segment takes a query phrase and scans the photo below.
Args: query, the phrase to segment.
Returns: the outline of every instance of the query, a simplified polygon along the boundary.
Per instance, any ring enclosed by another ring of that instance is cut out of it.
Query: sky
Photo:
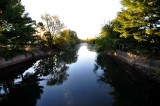
[[[121,10],[122,6],[120,3],[120,0],[21,0],[23,5],[25,6],[26,13],[27,12],[28,12],[30,17],[37,22],[41,22],[41,15],[43,15],[46,13],[50,14],[51,15],[55,15],[59,16],[61,21],[65,24],[66,28],[70,29],[76,32],[77,32],[78,37],[82,39],[93,38],[97,36],[100,32],[101,27],[106,23],[110,21],[116,17],[117,13],[117,12]]]

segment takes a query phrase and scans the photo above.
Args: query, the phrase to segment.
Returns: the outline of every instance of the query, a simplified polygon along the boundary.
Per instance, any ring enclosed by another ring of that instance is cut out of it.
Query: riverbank
[[[146,57],[136,55],[131,53],[125,52],[118,50],[114,51],[116,52],[107,52],[107,54],[115,58],[116,59],[120,60],[120,61],[125,63],[127,64],[139,72],[143,75],[148,77],[150,79],[160,83],[160,60],[150,59]]]
[[[55,53],[47,52],[38,51],[33,53],[31,53],[33,54],[29,53],[25,55],[19,55],[15,57],[13,57],[13,58],[9,60],[5,60],[4,58],[0,58],[0,69],[6,68],[6,67],[14,65],[21,63],[23,63],[27,61],[34,60],[32,59],[37,59],[47,56],[52,55]]]

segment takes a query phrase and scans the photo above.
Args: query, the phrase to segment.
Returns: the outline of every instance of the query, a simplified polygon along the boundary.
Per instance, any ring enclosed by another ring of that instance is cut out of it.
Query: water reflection
[[[67,72],[68,66],[64,63],[66,62],[60,61],[62,59],[58,59],[57,55],[53,55],[55,56],[52,56],[42,60],[41,59],[35,67],[34,65],[34,68],[36,72],[37,73],[41,76],[43,77],[47,76],[48,78],[47,77],[48,81],[47,79],[47,85],[57,85],[55,84],[59,85],[62,84],[64,80],[66,80],[68,76]]]
[[[113,104],[113,106],[160,106],[159,100],[160,96],[160,86],[156,84],[154,84],[145,79],[145,82],[143,78],[139,78],[131,73],[131,69],[123,70],[125,69],[121,67],[124,67],[123,64],[116,64],[114,60],[110,57],[109,57],[105,54],[99,54],[97,57],[94,72],[95,73],[97,74],[97,70],[100,69],[104,70],[102,74],[98,76],[98,82],[102,84],[110,84],[115,89],[109,94],[114,96],[115,101]]]
[[[35,72],[39,74],[41,77],[45,77],[49,80],[47,80],[47,85],[58,85],[62,84],[66,79],[67,81],[67,77],[70,75],[67,73],[67,71],[69,67],[67,64],[69,64],[73,63],[77,61],[77,48],[75,48],[67,52],[61,54],[57,54],[53,56],[51,56],[47,58],[40,60],[39,61],[34,67]]]
[[[69,75],[67,72],[68,68],[70,67],[67,65],[73,63],[77,61],[77,49],[79,48],[76,48],[66,52],[45,58],[37,61],[38,62],[32,61],[28,62],[24,64],[24,63],[19,65],[15,67],[11,67],[11,69],[6,69],[4,72],[0,71],[1,72],[0,77],[0,106],[6,106],[10,105],[23,106],[23,105],[28,106],[34,106],[37,104],[37,100],[40,99],[43,92],[44,87],[41,84],[40,86],[40,81],[47,80],[46,83],[46,84],[50,86],[53,85],[59,85],[63,83],[67,79]]]
[[[0,106],[13,105],[20,106],[24,105],[31,106],[64,106],[68,105],[73,106],[159,106],[160,90],[160,86],[152,83],[136,75],[128,68],[123,68],[126,67],[122,64],[118,64],[111,58],[105,55],[101,54],[97,55],[94,51],[94,46],[83,43],[76,48],[71,51],[66,52],[41,59],[37,61],[30,62],[20,65],[17,67],[12,67],[6,71],[0,70]]]
[[[27,74],[23,76],[22,74],[20,75],[22,80],[20,82],[16,82],[15,79],[9,81],[5,81],[0,83],[1,91],[0,102],[0,106],[8,106],[12,105],[21,106],[25,104],[26,105],[31,106],[35,106],[37,102],[37,99],[40,99],[40,97],[43,92],[43,87],[39,85],[38,81],[42,80],[37,76],[39,75],[33,74]]]

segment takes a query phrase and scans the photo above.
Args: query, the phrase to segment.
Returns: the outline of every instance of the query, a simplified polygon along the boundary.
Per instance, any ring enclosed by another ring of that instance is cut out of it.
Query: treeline
[[[97,46],[97,50],[100,52],[101,51],[121,49],[121,50],[128,51],[138,54],[159,54],[160,52],[160,4],[159,6],[160,2],[159,0],[122,0],[121,2],[123,6],[123,9],[119,12],[118,13],[116,18],[110,22],[106,24],[101,28],[101,32],[97,38],[93,39],[88,39],[88,42],[93,43]]]
[[[36,23],[36,21],[32,20],[28,13],[25,13],[25,7],[22,5],[21,0],[1,0],[0,3],[0,57],[12,57],[20,53],[32,52],[37,50],[50,51],[58,50],[59,51],[63,50],[67,50],[71,48],[75,45],[80,41],[78,37],[77,36],[76,32],[69,29],[64,29],[65,27],[58,16],[53,16],[49,14],[45,14],[41,17],[44,22],[42,23],[43,22]]]

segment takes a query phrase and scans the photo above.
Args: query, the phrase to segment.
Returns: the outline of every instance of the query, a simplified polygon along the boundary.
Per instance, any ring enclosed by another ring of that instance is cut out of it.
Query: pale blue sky
[[[28,16],[32,17],[32,19],[37,21],[37,22],[41,21],[41,15],[48,13],[52,15],[57,15],[59,16],[61,21],[65,24],[66,28],[76,31],[79,38],[84,39],[92,37],[94,37],[100,33],[100,30],[103,24],[108,22],[110,20],[114,19],[116,16],[118,11],[120,11],[122,7],[120,3],[120,0],[22,0],[22,4],[25,5],[26,13],[27,11],[30,15]]]

